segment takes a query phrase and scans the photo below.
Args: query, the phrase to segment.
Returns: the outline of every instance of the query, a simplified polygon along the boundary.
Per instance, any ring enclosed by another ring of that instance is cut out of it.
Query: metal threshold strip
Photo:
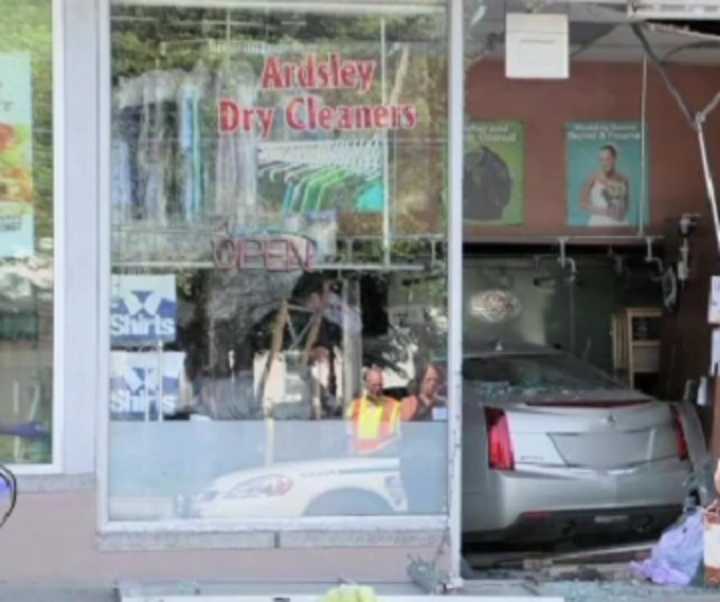
[[[280,595],[266,595],[262,596],[239,594],[215,595],[192,594],[182,595],[166,595],[134,593],[124,594],[120,591],[119,602],[264,602],[319,602],[322,597],[318,596],[284,594]],[[527,595],[508,595],[502,592],[502,588],[498,587],[498,595],[461,595],[462,602],[536,602],[540,601],[549,602],[564,602],[562,598]],[[407,595],[386,595],[377,594],[377,602],[447,602],[449,596]]]
[[[123,0],[122,5],[126,6],[131,5],[135,6],[184,8],[225,9],[296,12],[329,13],[336,15],[380,15],[427,14],[442,13],[446,11],[447,3],[443,0],[421,0],[384,2],[380,0],[350,0],[330,2],[323,2],[316,0],[295,1],[291,0]]]

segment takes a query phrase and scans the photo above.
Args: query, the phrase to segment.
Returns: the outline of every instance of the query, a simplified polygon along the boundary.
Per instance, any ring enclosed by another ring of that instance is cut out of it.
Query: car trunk
[[[548,402],[528,402],[503,406],[518,464],[531,464],[601,470],[629,469],[642,464],[676,458],[680,455],[678,433],[671,406],[660,402],[645,400],[616,401],[590,400],[570,403]]]

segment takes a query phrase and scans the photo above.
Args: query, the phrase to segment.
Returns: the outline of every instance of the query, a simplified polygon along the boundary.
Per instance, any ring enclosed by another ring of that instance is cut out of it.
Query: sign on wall
[[[115,275],[112,279],[111,322],[111,341],[113,346],[146,346],[172,342],[176,339],[177,307],[175,275]]]
[[[0,55],[0,257],[25,257],[33,254],[34,242],[34,225],[32,163],[32,94],[30,53],[9,53]]]
[[[496,224],[501,225],[518,225],[524,222],[525,191],[524,186],[525,154],[525,138],[524,127],[522,123],[510,121],[476,123],[467,128],[465,136],[466,146],[463,191],[464,221],[466,225]]]
[[[643,171],[642,150],[642,128],[640,122],[578,122],[566,124],[568,225],[573,226],[602,227],[636,227],[641,223],[647,223],[649,215],[647,167]]]

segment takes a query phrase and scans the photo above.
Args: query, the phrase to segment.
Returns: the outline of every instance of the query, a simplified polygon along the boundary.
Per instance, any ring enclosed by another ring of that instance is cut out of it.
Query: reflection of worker
[[[377,367],[372,367],[367,372],[365,376],[366,393],[350,405],[347,415],[351,423],[352,444],[354,453],[365,454],[374,454],[386,449],[397,440],[401,410],[401,405],[397,400],[383,395],[384,380],[382,370]]]
[[[402,404],[402,421],[425,421],[437,419],[444,414],[444,405],[439,395],[442,383],[442,375],[440,369],[432,364],[428,364],[422,370],[420,374],[420,382],[417,392],[403,399]]]
[[[587,181],[582,191],[581,198],[581,207],[590,214],[588,225],[593,226],[620,226],[629,225],[628,217],[629,205],[629,182],[626,176],[617,171],[618,150],[614,145],[606,145],[600,149],[600,170],[592,175]]]

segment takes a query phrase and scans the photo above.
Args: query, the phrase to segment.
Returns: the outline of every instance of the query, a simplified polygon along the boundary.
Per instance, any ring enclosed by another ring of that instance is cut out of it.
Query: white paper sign
[[[720,328],[715,328],[712,333],[711,352],[711,356],[710,375],[720,374]]]
[[[710,294],[708,316],[708,320],[710,324],[716,324],[720,325],[720,276],[712,276],[710,286]]]

